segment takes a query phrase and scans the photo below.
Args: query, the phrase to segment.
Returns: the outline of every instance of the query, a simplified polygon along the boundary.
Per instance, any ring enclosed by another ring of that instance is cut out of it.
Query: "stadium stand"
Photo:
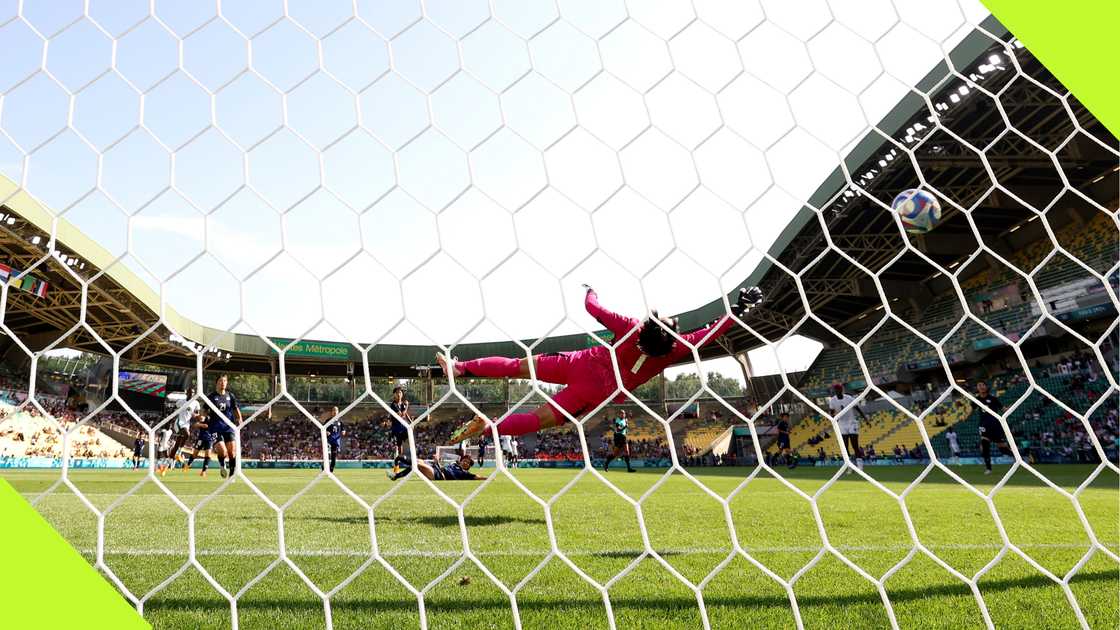
[[[966,303],[978,319],[1013,338],[1034,324],[1040,314],[1027,284],[1018,272],[1001,263],[970,270],[961,283]],[[318,459],[323,456],[319,430],[288,404],[274,408],[275,420],[258,417],[245,428],[242,437],[246,457],[263,459]],[[1059,457],[1075,460],[1088,443],[1084,432],[1065,423],[1069,414],[1036,393],[1008,419],[1016,438],[1024,437],[1038,458]],[[909,373],[902,360],[913,363],[938,357],[934,349],[894,321],[886,322],[860,347],[873,382],[888,391],[900,377],[921,388],[922,375]],[[1108,216],[1099,212],[1086,221],[1071,223],[1055,233],[1070,255],[1102,274],[1116,263],[1116,230]],[[613,405],[583,425],[596,458],[609,450],[607,417],[620,407],[631,413],[630,447],[634,457],[667,455],[665,429],[636,405]],[[360,406],[343,418],[344,459],[384,459],[392,456],[388,415],[377,405]],[[796,385],[807,397],[823,399],[832,383],[845,383],[855,391],[863,390],[866,377],[848,344],[838,343],[823,350]],[[1048,356],[1034,367],[1037,383],[1078,410],[1084,410],[1105,385],[1097,375],[1067,367],[1063,356]],[[1006,258],[1016,269],[1033,274],[1039,289],[1048,290],[1092,277],[1079,264],[1061,255],[1039,265],[1052,248],[1046,239],[1012,251]],[[4,434],[0,455],[55,453],[59,446],[50,426],[33,411],[22,415],[4,411],[0,429]],[[104,413],[79,430],[75,448],[86,456],[126,457],[131,452],[121,443],[140,433],[127,416]],[[889,457],[897,445],[909,453],[922,438],[916,424],[897,411],[881,410],[872,413],[860,432],[864,448]],[[926,417],[926,429],[938,454],[949,454],[943,431],[954,425],[964,453],[977,452],[976,415],[967,401],[957,395]],[[740,419],[711,413],[678,416],[670,426],[674,442],[685,457],[704,452]],[[962,314],[958,297],[946,293],[917,310],[901,302],[891,307],[896,314],[935,339],[942,338]],[[839,457],[839,444],[828,421],[816,415],[805,415],[792,424],[791,445],[803,456]],[[546,459],[582,459],[578,437],[570,428],[559,428],[521,439],[522,456]],[[470,411],[463,406],[445,405],[415,427],[419,455],[429,458]],[[979,347],[991,347],[991,333],[974,321],[968,321],[945,342],[944,350],[953,362]],[[994,365],[985,365],[985,356],[971,353],[972,367],[991,375],[997,395],[1008,405],[1026,392],[1025,380]],[[26,377],[5,366],[0,371],[0,400],[12,405],[24,401]],[[1115,444],[1115,400],[1097,410],[1092,428],[1107,444]],[[52,379],[42,374],[39,400],[63,423],[76,421],[56,392],[46,390]],[[508,409],[489,388],[477,391],[479,404],[490,417],[498,417]],[[326,391],[343,402],[350,385],[317,384],[317,399]],[[1012,286],[1025,301],[984,303],[987,299]],[[13,436],[21,434],[38,438],[18,443]],[[99,429],[99,422],[114,433],[112,437]],[[851,338],[867,334],[856,329]],[[65,378],[54,379],[65,388]]]
[[[901,446],[909,450],[923,442],[917,423],[899,413],[885,423],[889,428],[884,432],[874,437],[868,436],[867,445],[882,453],[893,451],[895,446]],[[931,441],[967,416],[971,411],[971,405],[962,397],[938,406],[924,419],[925,427]]]
[[[689,430],[685,437],[684,444],[696,452],[700,452],[708,448],[712,442],[725,432],[727,427],[700,427],[695,429]]]
[[[62,456],[62,434],[48,418],[44,417],[32,406],[18,408],[8,404],[0,404],[0,457],[10,458],[25,457],[40,457],[57,458]],[[91,458],[124,459],[131,456],[131,449],[102,431],[92,421],[76,428],[69,438],[70,456],[74,458]],[[42,402],[56,419],[66,431],[71,431],[76,423],[76,419],[67,414],[57,411],[62,401],[48,399]],[[104,422],[108,418],[97,418]]]
[[[1015,340],[1035,324],[1041,315],[1029,285],[1018,272],[999,262],[972,274],[960,283],[972,313],[991,328]],[[1023,440],[1033,458],[1084,459],[1090,455],[1084,427],[1067,425],[1071,415],[1036,392],[1007,419],[1016,439]],[[917,362],[938,357],[935,351],[901,326],[890,321],[863,345],[863,355],[873,381],[888,389],[904,366],[901,361]],[[1005,372],[1003,364],[975,352],[1001,345],[981,324],[968,319],[943,345],[952,362],[969,355],[979,373],[998,374],[991,378],[994,391],[1007,406],[1026,393],[1027,383],[1023,376]],[[1080,369],[1060,354],[1045,357],[1046,363],[1037,363],[1032,371],[1038,385],[1077,411],[1085,411],[1108,385],[1091,371],[1087,360]],[[1107,273],[1117,263],[1117,231],[1107,215],[1096,212],[1089,221],[1070,223],[1055,234],[1070,255],[1100,273]],[[1041,264],[1052,248],[1048,240],[1041,240],[1012,252],[1007,259],[1017,270],[1032,273],[1039,291],[1051,290],[1093,278],[1079,263],[1059,253]],[[865,377],[849,346],[839,343],[823,350],[797,386],[807,395],[818,399],[826,397],[831,383],[844,383],[854,390],[863,390]],[[881,455],[892,456],[897,446],[908,455],[920,450],[921,434],[916,424],[898,411],[883,410],[872,413],[861,429],[861,445]],[[968,401],[957,395],[927,416],[925,426],[937,453],[948,457],[949,451],[943,432],[954,425],[964,454],[979,452],[977,414]],[[795,421],[791,431],[791,445],[802,455],[837,457],[840,446],[825,418],[810,415]],[[920,323],[923,332],[935,339],[943,337],[962,315],[960,301],[950,294],[936,298],[917,316],[902,312],[903,320]],[[1115,446],[1115,401],[1109,401],[1095,413],[1091,429],[1101,437],[1102,444]],[[996,295],[1009,298],[1003,301],[991,299]]]
[[[1020,273],[999,262],[977,271],[978,263],[973,263],[967,271],[971,275],[961,281],[962,290],[973,314],[987,325],[1014,340],[1035,324],[1041,314],[1029,286]],[[900,369],[898,356],[913,362],[936,358],[936,351],[898,324],[890,320],[862,347],[863,355],[874,382],[892,382],[894,374]],[[1117,261],[1116,229],[1107,215],[1097,212],[1089,221],[1067,225],[1055,234],[1071,255],[1099,273],[1106,273]],[[1053,248],[1047,238],[1011,252],[1008,259],[1017,270],[1027,273],[1033,272],[1039,290],[1047,290],[1092,277],[1083,267],[1064,255],[1057,254],[1045,264],[1038,264]],[[822,351],[798,385],[801,391],[812,397],[821,398],[827,395],[829,386],[834,382],[863,384],[865,377],[850,347],[841,342]],[[934,340],[942,338],[963,315],[959,300],[952,294],[937,297],[917,316],[898,306],[901,317],[913,324],[920,321],[920,329]],[[989,331],[975,321],[969,319],[946,341],[944,349],[947,354],[959,356],[980,346],[998,345]],[[1005,288],[1012,288],[1022,301],[996,306],[984,302],[991,294]],[[863,334],[856,331],[850,338]]]
[[[1033,393],[1014,410],[1006,420],[1013,438],[1038,460],[1060,458],[1064,460],[1088,461],[1092,450],[1086,435],[1086,428],[1066,411],[1041,394]],[[1107,387],[1105,380],[1085,369],[1081,370],[1055,368],[1062,363],[1054,363],[1031,369],[1038,385],[1074,410],[1083,412],[1098,400]],[[1117,433],[1116,412],[1116,400],[1107,400],[1090,419],[1090,426],[1106,447],[1116,448]],[[1005,406],[1009,407],[1027,392],[1028,382],[1020,375],[1005,374],[992,379],[993,390]],[[967,454],[979,451],[978,414],[975,410],[955,426],[962,451]],[[936,453],[947,457],[949,453],[948,443],[942,434],[932,441]]]

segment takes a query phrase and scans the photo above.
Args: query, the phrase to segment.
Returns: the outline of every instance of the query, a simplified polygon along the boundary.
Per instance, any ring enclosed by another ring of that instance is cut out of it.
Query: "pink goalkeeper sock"
[[[487,357],[473,360],[459,362],[457,366],[461,368],[464,376],[485,377],[516,377],[520,374],[519,359],[500,357]]]
[[[535,413],[519,413],[508,416],[498,424],[498,431],[499,435],[509,435],[514,436],[537,432],[540,428],[540,419]]]

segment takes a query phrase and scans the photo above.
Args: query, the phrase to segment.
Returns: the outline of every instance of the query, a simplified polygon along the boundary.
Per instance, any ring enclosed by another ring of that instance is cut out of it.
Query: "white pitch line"
[[[233,549],[227,550],[201,549],[196,552],[197,556],[262,557],[279,556],[278,551],[273,549]],[[288,550],[287,556],[294,557],[369,557],[371,552],[342,549],[323,549],[319,550]],[[461,551],[451,551],[400,550],[381,552],[383,557],[457,558],[463,555]],[[117,550],[105,549],[105,555],[124,556],[141,556],[186,555],[186,549],[149,549]],[[677,548],[655,549],[660,555],[714,554],[726,555],[731,552],[728,548],[685,547]],[[821,547],[805,546],[772,546],[768,547],[743,547],[748,553],[817,553]],[[541,557],[547,554],[547,550],[509,550],[505,551],[476,551],[475,555],[481,557]],[[842,552],[864,552],[909,551],[912,547],[900,545],[883,545],[847,546],[843,545],[835,547]],[[995,544],[946,544],[942,545],[927,545],[932,551],[979,550],[999,550],[1003,545]],[[567,556],[578,557],[613,555],[640,555],[644,549],[620,549],[607,551],[595,551],[581,550],[566,552]],[[1017,545],[1022,549],[1087,549],[1088,545],[1038,543]],[[96,549],[80,549],[82,554],[95,554]],[[1103,543],[1107,546],[1117,546],[1119,543]]]

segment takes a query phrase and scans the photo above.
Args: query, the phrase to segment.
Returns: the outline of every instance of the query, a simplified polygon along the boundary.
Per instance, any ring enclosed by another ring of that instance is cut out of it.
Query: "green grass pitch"
[[[456,510],[419,480],[402,481],[396,491],[380,470],[339,470],[338,478],[366,503],[377,501],[372,529],[366,508],[328,479],[311,470],[247,470],[246,475],[278,505],[287,502],[282,533],[276,512],[239,479],[205,502],[195,520],[197,559],[227,591],[241,594],[236,608],[241,628],[318,628],[326,625],[324,604],[289,566],[278,561],[281,536],[292,562],[324,592],[334,588],[360,569],[365,569],[330,599],[334,628],[413,628],[421,623],[417,599],[379,563],[370,561],[373,536],[384,559],[420,590],[459,561],[464,542]],[[518,480],[546,501],[571,484],[550,509],[558,546],[588,576],[604,584],[636,561],[645,549],[636,510],[589,473],[575,481],[578,470],[515,470]],[[134,593],[148,592],[183,566],[188,554],[188,517],[150,480],[112,508],[105,520],[105,562]],[[732,541],[723,506],[685,477],[676,473],[640,504],[651,547],[687,579],[700,582],[729,556]],[[544,561],[550,549],[545,510],[500,474],[466,504],[465,521],[470,548],[497,579],[513,588]],[[784,577],[793,576],[818,554],[822,543],[811,505],[775,479],[760,472],[728,505],[740,544],[761,564]],[[818,498],[819,511],[831,543],[869,574],[880,576],[908,556],[911,540],[898,502],[856,475],[843,477]],[[919,539],[956,570],[971,576],[990,563],[1002,547],[997,525],[984,501],[936,470],[905,498]],[[1042,566],[1061,577],[1075,566],[1091,546],[1072,502],[1020,468],[993,499],[1008,537]],[[919,553],[884,583],[899,625],[904,628],[981,628],[984,621],[968,586]],[[1064,591],[1016,554],[1008,552],[978,582],[995,625],[1001,628],[1072,628],[1080,626]],[[796,580],[794,591],[805,628],[888,628],[887,612],[875,586],[829,553]],[[696,597],[655,559],[647,557],[609,587],[609,603],[618,628],[699,628],[703,622]],[[704,603],[712,628],[788,628],[796,625],[786,590],[745,559],[736,556],[703,588]],[[556,556],[518,590],[517,604],[524,628],[606,628],[608,615],[603,596]],[[425,612],[430,628],[511,628],[511,602],[473,562],[461,563],[425,592]],[[192,568],[144,603],[144,613],[156,628],[229,628],[232,609],[199,572]],[[72,544],[92,559],[98,542],[96,516],[64,485],[42,495],[59,477],[59,471],[6,471],[2,475],[22,491]],[[1117,627],[1118,564],[1098,550],[1069,584],[1091,628]],[[1106,469],[1080,496],[1080,505],[1100,543],[1116,554],[1119,550],[1117,474]],[[146,477],[137,471],[75,471],[70,478],[95,506],[103,510]],[[189,508],[200,504],[222,484],[219,476],[173,471],[165,483]],[[695,477],[719,496],[727,496],[750,474],[750,469],[693,469]],[[666,473],[653,470],[632,474],[612,470],[607,477],[629,496],[639,498]],[[802,468],[780,473],[810,495],[820,489],[837,469]],[[1039,469],[1058,485],[1072,491],[1094,471],[1090,466],[1044,466]],[[922,470],[916,467],[881,467],[867,470],[894,492],[901,492]],[[990,478],[967,466],[959,471],[985,493],[1009,470],[1000,466]],[[478,482],[440,482],[438,487],[458,502],[479,488]]]

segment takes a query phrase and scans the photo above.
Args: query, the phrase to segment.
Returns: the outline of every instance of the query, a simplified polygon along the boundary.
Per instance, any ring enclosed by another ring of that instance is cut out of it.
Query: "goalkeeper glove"
[[[764,299],[763,291],[758,287],[752,287],[748,288],[741,288],[739,294],[736,306],[737,311],[736,315],[741,317],[749,311],[762,303]]]

